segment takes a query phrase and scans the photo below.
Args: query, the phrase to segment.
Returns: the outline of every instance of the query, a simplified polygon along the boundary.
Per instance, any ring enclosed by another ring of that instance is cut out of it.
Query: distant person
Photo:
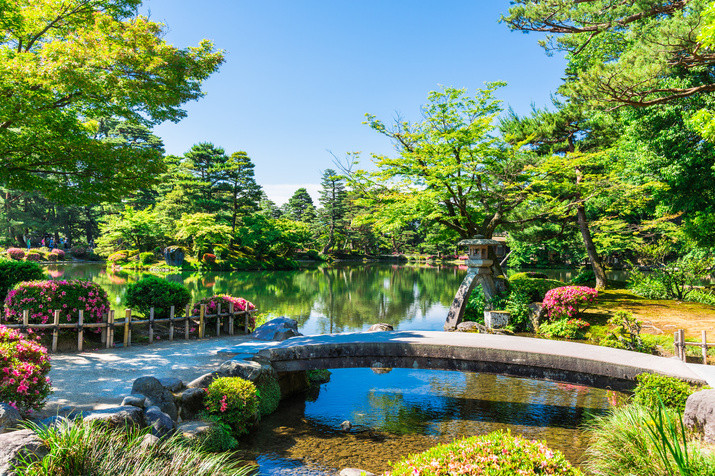
[[[45,238],[43,237],[41,241],[41,246],[44,247],[45,247]]]
[[[49,250],[52,251],[54,246],[54,240],[51,238],[50,237],[49,244]]]
[[[29,251],[31,248],[31,239],[29,238],[27,238],[27,250]]]

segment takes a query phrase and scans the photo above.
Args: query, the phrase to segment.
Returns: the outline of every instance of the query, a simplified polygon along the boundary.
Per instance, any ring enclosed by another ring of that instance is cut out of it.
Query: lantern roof
[[[503,244],[495,240],[489,239],[484,238],[483,235],[475,235],[474,238],[470,239],[461,240],[458,244],[459,246],[478,245],[498,245]]]

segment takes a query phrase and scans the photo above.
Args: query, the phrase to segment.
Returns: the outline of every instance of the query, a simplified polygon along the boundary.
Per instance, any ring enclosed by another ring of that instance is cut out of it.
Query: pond
[[[358,467],[379,473],[389,468],[388,462],[453,439],[503,429],[531,438],[545,440],[551,447],[561,450],[574,463],[581,461],[585,447],[581,425],[588,416],[605,412],[609,406],[609,393],[598,389],[487,374],[407,369],[394,369],[382,374],[367,368],[332,370],[331,380],[309,399],[293,399],[282,402],[277,412],[263,420],[258,431],[243,443],[241,458],[257,463],[260,475],[333,475],[343,467]],[[450,304],[467,270],[456,266],[423,266],[372,264],[352,264],[287,271],[212,273],[201,275],[171,275],[169,279],[184,282],[195,300],[213,294],[226,293],[247,298],[269,317],[286,316],[296,319],[304,334],[333,333],[364,330],[376,322],[386,322],[401,330],[441,330]],[[109,273],[99,264],[47,267],[54,278],[93,280],[108,290],[114,309],[122,309],[126,285],[139,276]],[[358,429],[347,434],[339,426],[346,419]]]

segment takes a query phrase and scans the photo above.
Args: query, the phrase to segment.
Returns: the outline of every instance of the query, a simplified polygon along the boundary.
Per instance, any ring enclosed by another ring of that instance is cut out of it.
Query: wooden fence
[[[192,326],[196,325],[196,335],[200,340],[205,337],[207,319],[215,318],[216,336],[220,336],[222,327],[226,325],[228,335],[234,335],[237,326],[244,334],[250,333],[249,322],[250,316],[257,310],[243,311],[234,309],[233,303],[229,303],[228,311],[223,314],[220,304],[214,314],[207,314],[206,304],[200,306],[198,315],[191,315],[192,307],[187,304],[183,317],[176,317],[174,306],[170,307],[169,318],[155,319],[155,308],[151,308],[148,318],[138,319],[132,316],[132,309],[126,309],[123,319],[115,320],[115,311],[111,310],[103,317],[103,321],[98,323],[84,323],[84,311],[78,310],[78,322],[63,324],[59,323],[61,311],[55,310],[53,314],[53,323],[39,324],[29,324],[29,310],[23,310],[22,324],[6,325],[6,327],[18,329],[25,332],[29,330],[52,330],[52,351],[56,353],[60,329],[76,330],[78,334],[77,341],[77,348],[80,353],[83,349],[85,329],[101,329],[101,343],[108,348],[115,347],[115,336],[117,328],[123,333],[123,347],[129,347],[132,343],[132,332],[134,327],[141,326],[148,326],[148,340],[150,345],[155,339],[155,325],[168,323],[168,339],[173,342],[176,332],[176,325],[184,324],[183,337],[188,340],[192,332]],[[239,319],[238,326],[235,320]]]
[[[715,343],[707,343],[707,335],[705,330],[702,331],[701,336],[701,342],[691,342],[685,341],[684,330],[680,329],[674,332],[674,347],[676,356],[684,362],[687,360],[686,353],[686,346],[695,346],[701,348],[702,363],[707,365],[707,354],[709,346],[715,346]]]

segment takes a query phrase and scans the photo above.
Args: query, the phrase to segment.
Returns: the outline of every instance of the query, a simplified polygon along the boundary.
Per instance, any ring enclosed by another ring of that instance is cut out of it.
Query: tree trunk
[[[583,240],[596,280],[596,289],[602,290],[606,288],[607,283],[605,273],[599,257],[596,250],[588,224],[586,217],[585,208],[582,204],[577,207],[577,219]]]

